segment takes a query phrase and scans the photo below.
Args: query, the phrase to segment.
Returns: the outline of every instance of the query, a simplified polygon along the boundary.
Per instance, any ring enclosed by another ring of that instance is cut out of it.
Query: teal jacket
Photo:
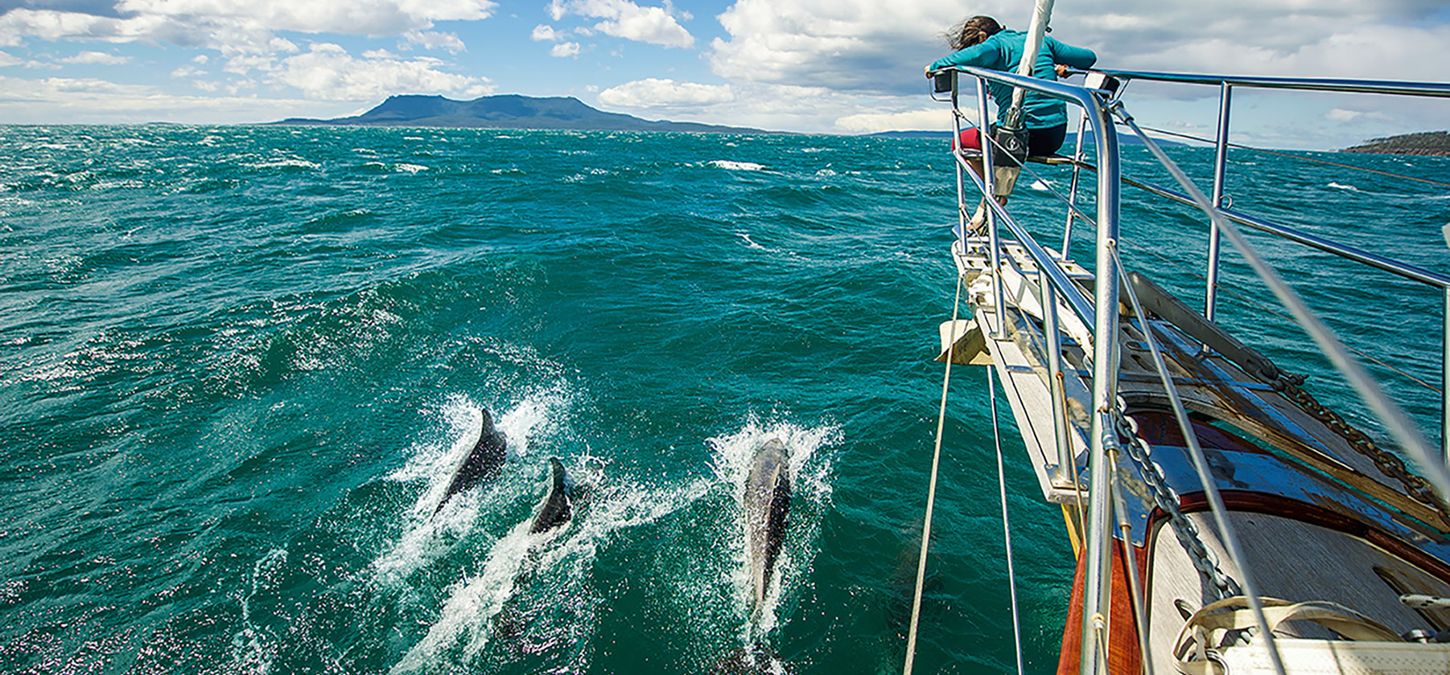
[[[928,69],[936,70],[953,66],[972,66],[1015,73],[1025,48],[1026,32],[1002,30],[979,44],[956,52],[932,63]],[[1098,58],[1092,50],[1062,43],[1050,36],[1045,36],[1033,67],[1033,77],[1053,81],[1057,79],[1053,64],[1061,64],[1080,69],[1092,67]],[[1063,102],[1029,91],[1023,103],[1024,118],[1028,129],[1045,129],[1067,124],[1066,106]],[[1002,124],[1014,87],[990,81],[988,85],[992,99],[999,104],[998,123]]]

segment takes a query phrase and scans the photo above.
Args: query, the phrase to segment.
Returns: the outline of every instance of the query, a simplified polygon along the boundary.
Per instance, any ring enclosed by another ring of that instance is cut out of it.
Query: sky
[[[676,0],[0,0],[0,123],[250,123],[295,116],[332,117],[363,112],[393,93],[438,94],[461,99],[497,93],[576,97],[597,108],[645,117],[815,133],[864,133],[892,129],[945,129],[951,125],[948,110],[928,97],[922,66],[949,51],[943,37],[952,24],[974,14],[993,15],[1010,28],[1026,29],[1031,0]],[[1450,35],[1450,0],[1060,0],[1052,23],[1054,38],[1094,49],[1107,68],[1235,74],[1444,81]],[[1450,101],[1239,90],[1235,93],[1234,141],[1279,147],[1338,148],[1375,136],[1450,127]],[[1211,136],[1217,109],[1215,88],[1136,83],[1125,100],[1140,123]]]

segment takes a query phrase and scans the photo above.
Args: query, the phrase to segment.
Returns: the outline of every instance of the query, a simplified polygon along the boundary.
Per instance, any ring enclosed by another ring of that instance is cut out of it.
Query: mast
[[[1016,74],[1025,77],[1032,77],[1036,56],[1041,49],[1054,5],[1054,0],[1037,0],[1029,26],[1023,53],[1019,62]],[[1009,110],[1003,118],[1007,128],[1019,130],[1023,128],[1021,112],[1026,93],[1024,88],[1015,88]]]

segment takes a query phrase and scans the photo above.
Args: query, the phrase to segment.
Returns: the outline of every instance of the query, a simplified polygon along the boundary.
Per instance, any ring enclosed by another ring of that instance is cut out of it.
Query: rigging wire
[[[1403,377],[1420,387],[1436,393],[1442,393],[1442,389],[1413,374],[1346,343],[1345,348],[1359,356]],[[1089,226],[1095,228],[1095,221],[1052,186],[1041,174],[1024,164],[1022,168],[1036,181],[1041,183],[1046,193],[1060,201]],[[1450,187],[1450,183],[1446,183],[1348,165],[1343,165],[1325,160],[1298,156],[1255,147],[1230,143],[1231,146],[1308,161],[1332,164],[1352,168],[1356,168],[1373,173],[1380,173],[1393,177],[1420,181]],[[1230,288],[1221,288],[1220,292],[1234,297],[1248,305],[1273,313],[1280,318],[1294,320],[1292,316],[1272,304],[1263,302],[1256,297],[1243,295]],[[1149,127],[1143,129],[1195,140],[1214,141]],[[1144,249],[1163,261],[1174,263],[1178,262],[1155,249]],[[1205,280],[1205,276],[1190,269],[1188,273],[1200,280]],[[1000,148],[1002,146],[988,135],[982,134]],[[1138,186],[1132,181],[1124,181],[1131,185]],[[1066,257],[1068,252],[1062,251],[1062,255]],[[1089,164],[1088,168],[1096,169]]]
[[[1137,565],[1132,549],[1132,528],[1122,491],[1116,449],[1108,453],[1112,498],[1115,512],[1121,534],[1122,554],[1129,587],[1129,598],[1136,624],[1135,629],[1139,643],[1141,658],[1141,668],[1144,675],[1153,675],[1154,671],[1148,634],[1149,626],[1144,605],[1147,597],[1138,572]],[[1143,534],[1146,542],[1147,532]]]
[[[1223,544],[1230,558],[1237,565],[1243,592],[1250,606],[1277,675],[1285,675],[1285,670],[1272,630],[1263,609],[1257,585],[1249,571],[1246,558],[1227,516],[1227,511],[1215,482],[1208,468],[1208,463],[1172,377],[1168,370],[1146,314],[1142,308],[1133,285],[1124,268],[1116,246],[1110,246],[1109,249],[1116,263],[1123,288],[1129,300],[1144,340],[1148,347],[1154,367],[1158,374],[1209,504]]]
[[[1385,425],[1406,454],[1412,458],[1426,478],[1441,497],[1450,496],[1450,470],[1435,455],[1421,431],[1358,362],[1351,357],[1341,341],[1308,307],[1301,298],[1246,240],[1236,224],[1226,218],[1151,137],[1142,131],[1122,107],[1114,111],[1141,138],[1145,146],[1168,171],[1200,209],[1212,219],[1213,224],[1232,245],[1338,370]]]
[[[960,299],[963,285],[962,276],[958,273],[953,307],[949,343],[947,348],[941,398],[924,517],[922,534],[909,628],[907,648],[902,675],[910,675],[913,668],[920,610],[931,530],[944,426],[954,351],[956,344]]]
[[[1273,156],[1329,166],[1427,184],[1450,189],[1450,182],[1441,181],[1349,164],[1305,155],[1301,155],[1254,146],[1228,142],[1228,147],[1254,151]],[[1213,139],[1147,126],[1141,126],[1144,130],[1182,139],[1203,142],[1213,145],[1217,142]]]
[[[994,365],[986,367],[988,374],[987,385],[989,394],[998,478],[1009,589],[1016,664],[1019,675],[1024,672],[1014,567],[1012,549],[1010,520],[1008,513],[1008,507],[1003,456],[998,422],[995,389]]]
[[[1219,287],[1220,294],[1234,299],[1255,310],[1267,312],[1287,321],[1294,321],[1293,317],[1276,305],[1262,301],[1260,297],[1243,294],[1235,287]],[[1415,385],[1437,394],[1442,393],[1442,389],[1420,377],[1353,346],[1346,344],[1346,348],[1357,355],[1382,367],[1408,380]],[[1141,250],[1163,262],[1176,265],[1181,262],[1154,248],[1135,249],[1135,251]],[[1206,282],[1206,276],[1191,268],[1180,271],[1200,281]]]

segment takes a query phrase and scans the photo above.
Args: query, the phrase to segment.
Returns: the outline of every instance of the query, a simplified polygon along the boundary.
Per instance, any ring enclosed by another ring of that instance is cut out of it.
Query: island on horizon
[[[1346,148],[1343,152],[1360,153],[1410,155],[1427,156],[1450,156],[1450,131],[1426,131],[1372,139],[1356,146]]]
[[[573,97],[536,97],[509,94],[486,96],[471,100],[457,100],[435,95],[393,95],[377,106],[360,115],[331,119],[291,118],[271,123],[282,125],[333,126],[405,126],[466,128],[684,132],[689,133],[725,133],[746,134],[783,133],[750,128],[660,120],[648,120],[625,114],[598,110]]]

